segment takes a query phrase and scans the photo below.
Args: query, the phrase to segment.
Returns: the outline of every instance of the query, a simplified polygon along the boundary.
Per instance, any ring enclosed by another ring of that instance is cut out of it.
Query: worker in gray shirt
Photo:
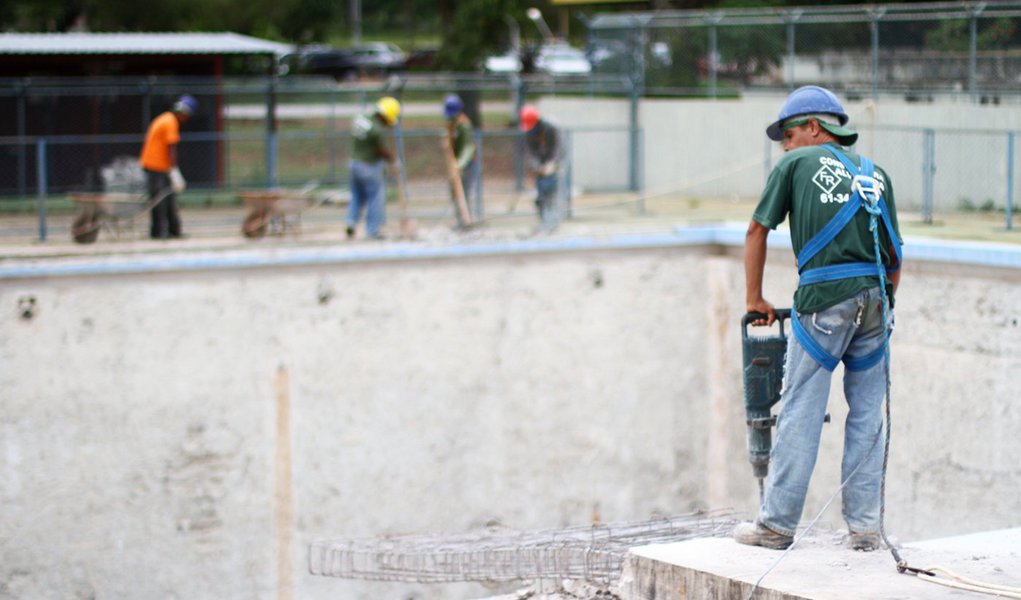
[[[532,105],[525,105],[520,109],[519,120],[520,129],[525,133],[525,145],[529,173],[535,176],[537,195],[535,201],[540,221],[540,228],[548,230],[556,229],[561,217],[561,211],[556,201],[558,185],[558,173],[561,154],[561,132],[549,122],[541,117],[537,108]]]

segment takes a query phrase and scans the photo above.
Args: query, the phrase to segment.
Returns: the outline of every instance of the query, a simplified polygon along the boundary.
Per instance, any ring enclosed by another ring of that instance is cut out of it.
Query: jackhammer
[[[752,470],[759,483],[760,501],[764,492],[764,481],[768,474],[769,459],[772,445],[772,427],[776,425],[777,417],[771,414],[771,408],[780,400],[784,373],[784,362],[788,338],[785,332],[785,322],[790,320],[791,309],[775,309],[779,333],[765,336],[749,335],[748,328],[753,321],[769,318],[765,313],[749,313],[743,316],[741,323],[742,334],[744,387],[744,402],[746,411],[747,445]],[[829,422],[828,413],[824,421]]]

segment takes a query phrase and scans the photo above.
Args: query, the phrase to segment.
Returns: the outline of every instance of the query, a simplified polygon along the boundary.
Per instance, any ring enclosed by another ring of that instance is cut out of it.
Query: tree
[[[930,48],[938,50],[963,52],[968,50],[970,42],[969,24],[967,20],[960,19],[943,21],[936,27],[927,32],[925,36],[925,45]],[[976,38],[976,45],[978,50],[993,50],[1000,49],[1015,36],[1016,30],[1013,20],[1008,18],[1000,18],[989,21],[980,21],[980,26]]]
[[[179,0],[172,2],[140,2],[136,0],[6,0],[0,7],[0,30],[66,32],[72,25],[81,26],[90,31],[111,32],[134,31],[164,32],[171,31],[229,31],[272,39],[295,40],[321,39],[335,23],[336,2],[329,0]]]
[[[506,49],[509,45],[510,29],[505,17],[515,19],[524,32],[526,24],[531,27],[525,15],[527,8],[534,6],[541,9],[546,7],[545,2],[532,2],[528,0],[462,0],[458,2],[448,1],[454,6],[453,19],[445,28],[447,32],[438,55],[438,62],[442,68],[458,71],[475,71],[484,56]]]

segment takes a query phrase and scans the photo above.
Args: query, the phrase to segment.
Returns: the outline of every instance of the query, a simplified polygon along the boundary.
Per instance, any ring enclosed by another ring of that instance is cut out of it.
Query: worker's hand
[[[544,176],[552,175],[556,170],[556,161],[548,161],[540,167],[539,173]]]
[[[760,298],[756,300],[748,302],[746,309],[746,313],[763,313],[769,316],[767,319],[756,319],[750,323],[755,326],[772,325],[776,320],[776,314],[774,305],[764,299]]]
[[[186,182],[179,168],[175,165],[169,173],[172,191],[176,193],[182,193],[186,188]]]

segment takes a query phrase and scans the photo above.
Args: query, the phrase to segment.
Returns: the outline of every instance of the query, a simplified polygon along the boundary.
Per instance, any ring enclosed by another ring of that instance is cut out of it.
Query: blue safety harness
[[[797,257],[800,276],[799,285],[809,285],[821,282],[864,276],[878,276],[884,302],[884,324],[888,302],[886,291],[886,274],[900,268],[901,259],[901,246],[893,226],[887,206],[882,197],[878,182],[874,178],[875,166],[868,157],[860,156],[861,167],[854,165],[843,152],[830,145],[822,145],[825,149],[840,161],[852,176],[852,194],[850,198],[831,220],[802,248]],[[861,207],[870,215],[870,230],[873,235],[875,262],[844,263],[807,269],[805,265],[840,233],[854,218]],[[840,361],[816,342],[797,318],[797,313],[792,309],[791,321],[793,333],[806,352],[827,370],[833,371]],[[866,355],[857,357],[843,356],[844,367],[851,371],[862,371],[870,368],[882,360],[886,353],[888,342]],[[879,239],[879,220],[884,225],[894,247],[896,261],[893,268],[888,269],[883,265]]]

